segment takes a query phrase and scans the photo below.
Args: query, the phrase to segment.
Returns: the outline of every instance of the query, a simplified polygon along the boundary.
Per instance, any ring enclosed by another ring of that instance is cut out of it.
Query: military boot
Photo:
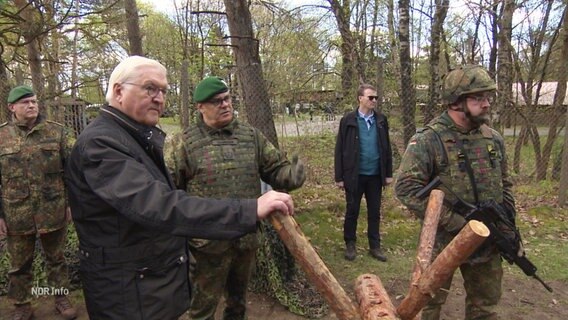
[[[26,303],[24,304],[16,305],[16,307],[12,316],[12,320],[27,320],[31,319],[33,315],[33,311],[30,303]]]
[[[75,308],[71,305],[71,303],[66,296],[56,296],[55,301],[55,307],[58,313],[60,313],[63,318],[66,319],[75,319],[77,316],[77,312]]]
[[[351,261],[355,260],[356,256],[356,246],[355,242],[347,242],[346,245],[345,255],[344,256],[346,260]]]

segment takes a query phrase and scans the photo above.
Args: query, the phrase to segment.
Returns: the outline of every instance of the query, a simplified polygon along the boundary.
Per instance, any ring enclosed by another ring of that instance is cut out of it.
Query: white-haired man
[[[164,132],[155,127],[163,111],[168,85],[166,69],[157,61],[133,55],[122,61],[111,74],[107,95],[108,106],[103,107],[100,114],[79,136],[66,167],[66,177],[69,188],[69,199],[80,244],[80,272],[89,319],[176,319],[188,309],[191,291],[188,276],[188,254],[186,237],[217,239],[232,239],[255,231],[258,220],[266,217],[276,209],[288,214],[293,214],[293,201],[289,195],[272,191],[256,199],[215,200],[193,197],[175,188],[164,164],[163,154]]]

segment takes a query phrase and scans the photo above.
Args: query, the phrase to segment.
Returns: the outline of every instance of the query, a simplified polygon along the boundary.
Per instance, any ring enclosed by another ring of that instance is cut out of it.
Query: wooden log
[[[308,279],[324,297],[331,308],[340,320],[360,320],[361,318],[355,305],[335,278],[324,263],[303,233],[293,217],[279,213],[270,215],[269,219],[279,236],[290,252],[306,274]]]
[[[363,319],[364,320],[394,320],[398,319],[395,308],[379,277],[373,274],[363,274],[356,279],[355,292],[359,307],[359,311]]]
[[[418,247],[416,260],[411,281],[411,287],[416,286],[420,277],[423,272],[430,264],[440,217],[443,206],[443,202],[445,194],[440,190],[436,189],[431,191],[428,202],[421,230]],[[420,319],[420,311],[414,318],[414,320]]]
[[[489,235],[489,230],[482,222],[471,220],[447,246],[424,272],[420,278],[416,286],[411,287],[409,293],[397,308],[397,313],[402,320],[408,320],[413,319],[418,312],[424,307],[431,298],[452,275],[455,271],[485,240]]]

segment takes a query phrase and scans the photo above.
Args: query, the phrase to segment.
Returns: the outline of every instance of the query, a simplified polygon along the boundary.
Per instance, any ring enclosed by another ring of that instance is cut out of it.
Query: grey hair
[[[131,81],[139,75],[139,68],[145,66],[150,67],[154,67],[159,69],[165,73],[167,73],[166,68],[159,62],[155,60],[139,56],[130,56],[123,60],[115,67],[110,76],[107,90],[106,95],[106,100],[109,104],[114,98],[114,92],[113,88],[115,84],[120,83]]]

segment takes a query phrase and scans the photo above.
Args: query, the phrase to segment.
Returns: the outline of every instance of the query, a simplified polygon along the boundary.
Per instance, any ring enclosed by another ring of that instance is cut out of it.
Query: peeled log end
[[[467,223],[473,232],[482,237],[486,238],[489,236],[490,232],[486,225],[479,221],[475,220],[471,220]]]

